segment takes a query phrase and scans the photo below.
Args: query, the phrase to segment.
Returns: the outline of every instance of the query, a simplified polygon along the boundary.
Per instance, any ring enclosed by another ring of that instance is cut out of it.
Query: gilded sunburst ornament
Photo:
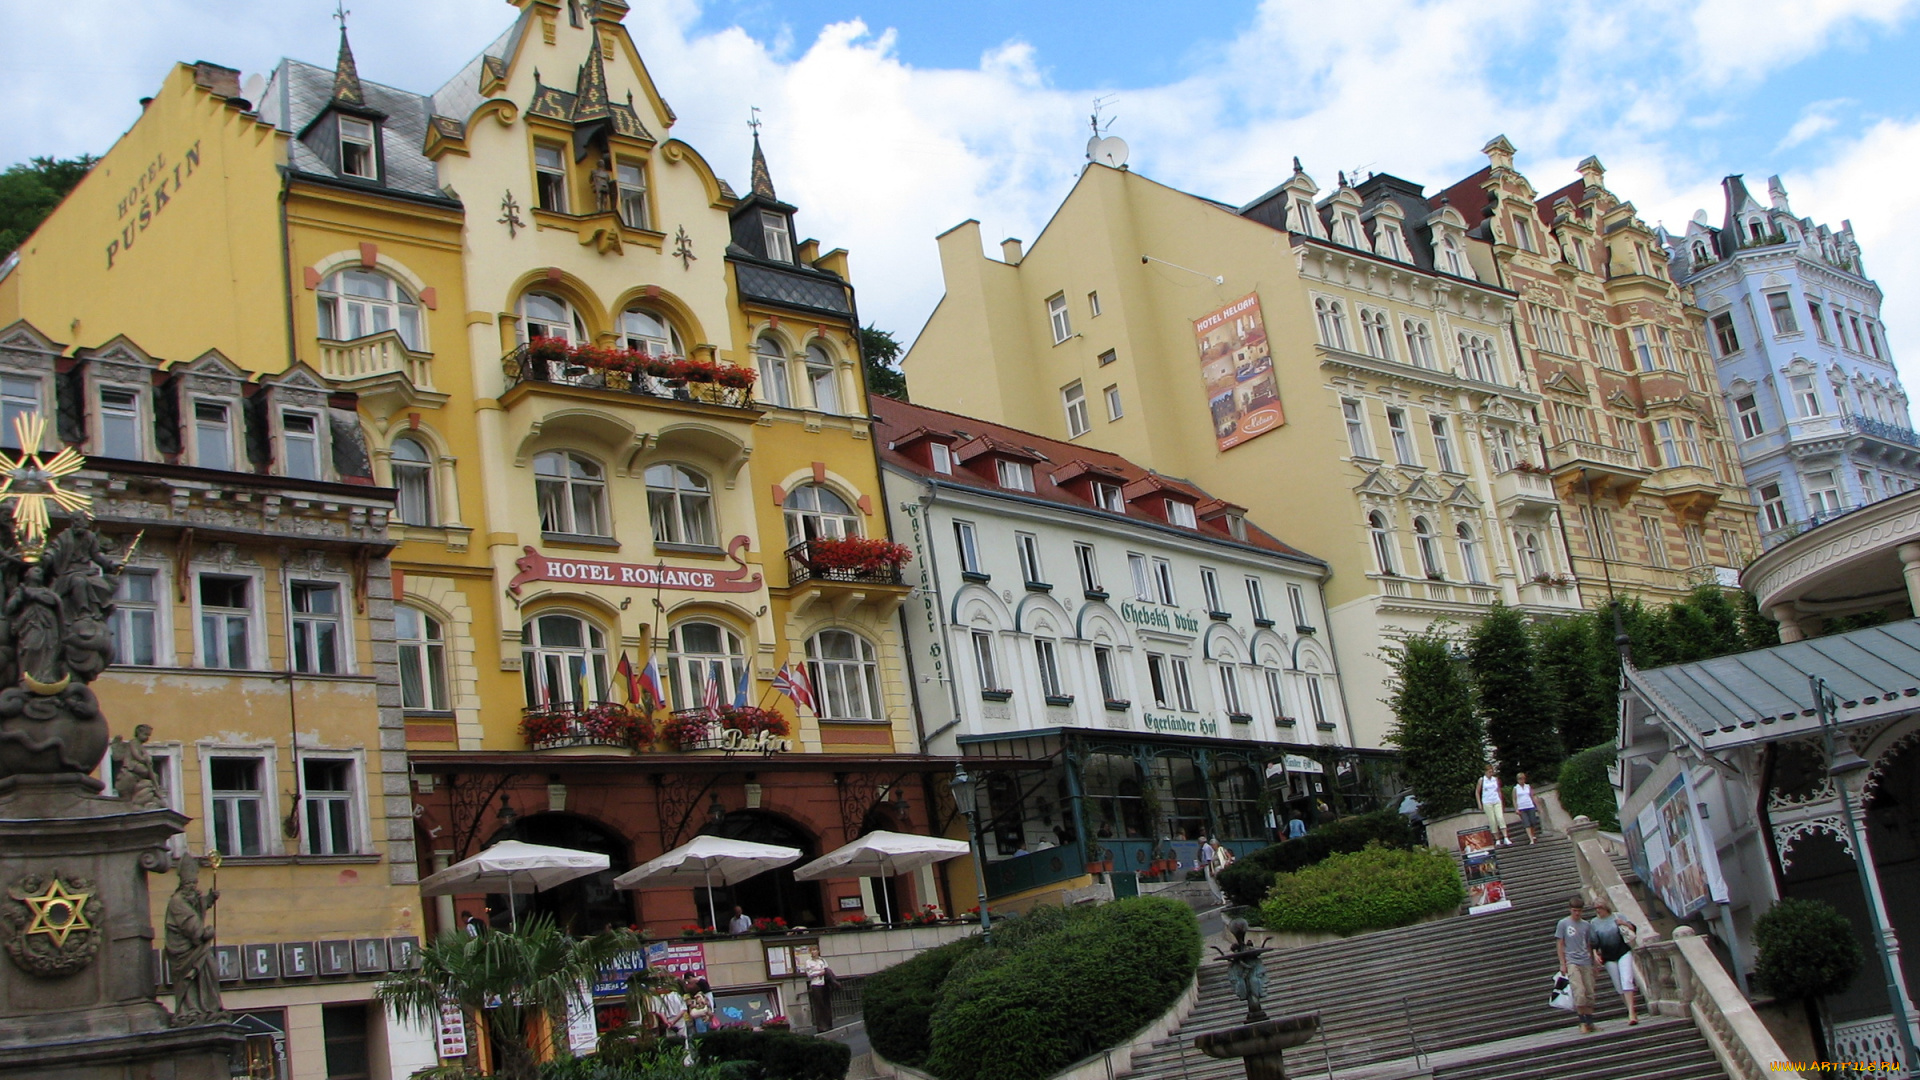
[[[45,545],[50,516],[47,502],[52,501],[71,513],[83,512],[91,506],[92,496],[63,488],[60,481],[84,468],[85,457],[69,445],[49,457],[39,450],[45,430],[45,420],[38,411],[16,415],[14,422],[17,445],[22,448],[17,458],[0,450],[0,504],[13,501],[15,535],[22,552],[29,561],[36,561]]]

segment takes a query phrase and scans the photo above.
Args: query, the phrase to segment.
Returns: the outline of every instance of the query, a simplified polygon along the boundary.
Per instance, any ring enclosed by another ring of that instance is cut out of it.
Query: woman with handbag
[[[1599,899],[1594,905],[1596,914],[1590,923],[1592,940],[1614,988],[1624,999],[1627,1007],[1629,1026],[1637,1024],[1635,971],[1632,951],[1638,940],[1637,927],[1629,921],[1616,917],[1607,899]]]

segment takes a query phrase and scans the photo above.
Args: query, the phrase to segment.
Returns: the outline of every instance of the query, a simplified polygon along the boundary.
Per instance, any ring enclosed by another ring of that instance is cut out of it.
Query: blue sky
[[[934,236],[964,218],[979,218],[989,238],[1034,236],[1079,172],[1091,99],[1105,93],[1139,172],[1187,190],[1239,203],[1283,179],[1294,154],[1325,187],[1342,168],[1387,171],[1436,187],[1482,166],[1481,145],[1503,132],[1521,149],[1520,166],[1545,191],[1571,180],[1573,163],[1594,153],[1609,167],[1608,184],[1652,221],[1679,228],[1696,207],[1719,219],[1718,182],[1726,173],[1783,174],[1798,213],[1860,230],[1868,269],[1881,281],[1897,356],[1920,343],[1920,251],[1902,242],[1920,201],[1912,178],[1920,167],[1920,0],[1376,0],[1196,0],[1180,5],[1131,0],[1078,4],[975,0],[965,3],[834,0],[634,0],[627,24],[680,120],[673,133],[694,144],[737,186],[746,180],[748,106],[762,107],[768,153],[782,194],[802,206],[802,230],[850,251],[863,314],[910,337],[939,297]],[[260,72],[284,55],[325,63],[333,54],[332,0],[63,0],[0,0],[16,49],[1,74],[0,162],[105,149],[176,60],[206,59]],[[356,0],[350,20],[362,75],[413,90],[431,91],[507,24],[513,11],[499,0]]]

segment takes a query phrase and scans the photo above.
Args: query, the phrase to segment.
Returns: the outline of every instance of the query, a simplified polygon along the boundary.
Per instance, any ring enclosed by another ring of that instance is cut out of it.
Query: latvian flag
[[[806,674],[804,666],[783,665],[777,673],[773,682],[774,689],[794,701],[797,706],[801,706],[817,713],[814,692]]]

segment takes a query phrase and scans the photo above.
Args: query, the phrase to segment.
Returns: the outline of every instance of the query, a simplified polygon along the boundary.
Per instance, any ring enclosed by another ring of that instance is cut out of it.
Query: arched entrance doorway
[[[631,867],[627,842],[616,831],[592,819],[571,813],[548,812],[525,816],[493,835],[488,844],[509,838],[527,843],[606,854],[609,858],[608,870],[532,894],[516,894],[513,899],[520,919],[533,914],[547,914],[574,934],[590,934],[611,926],[629,926],[633,921],[631,895],[613,889],[613,879]],[[509,927],[513,916],[508,911],[506,894],[488,896],[491,923],[497,928]]]
[[[795,880],[792,870],[816,857],[820,852],[813,836],[795,823],[783,817],[761,810],[739,810],[728,813],[717,826],[703,831],[725,838],[800,849],[801,859],[730,886],[715,886],[712,901],[723,925],[734,905],[739,905],[750,918],[782,918],[791,926],[823,926],[821,893],[817,883]],[[694,891],[703,922],[708,908],[707,891],[703,888]]]

